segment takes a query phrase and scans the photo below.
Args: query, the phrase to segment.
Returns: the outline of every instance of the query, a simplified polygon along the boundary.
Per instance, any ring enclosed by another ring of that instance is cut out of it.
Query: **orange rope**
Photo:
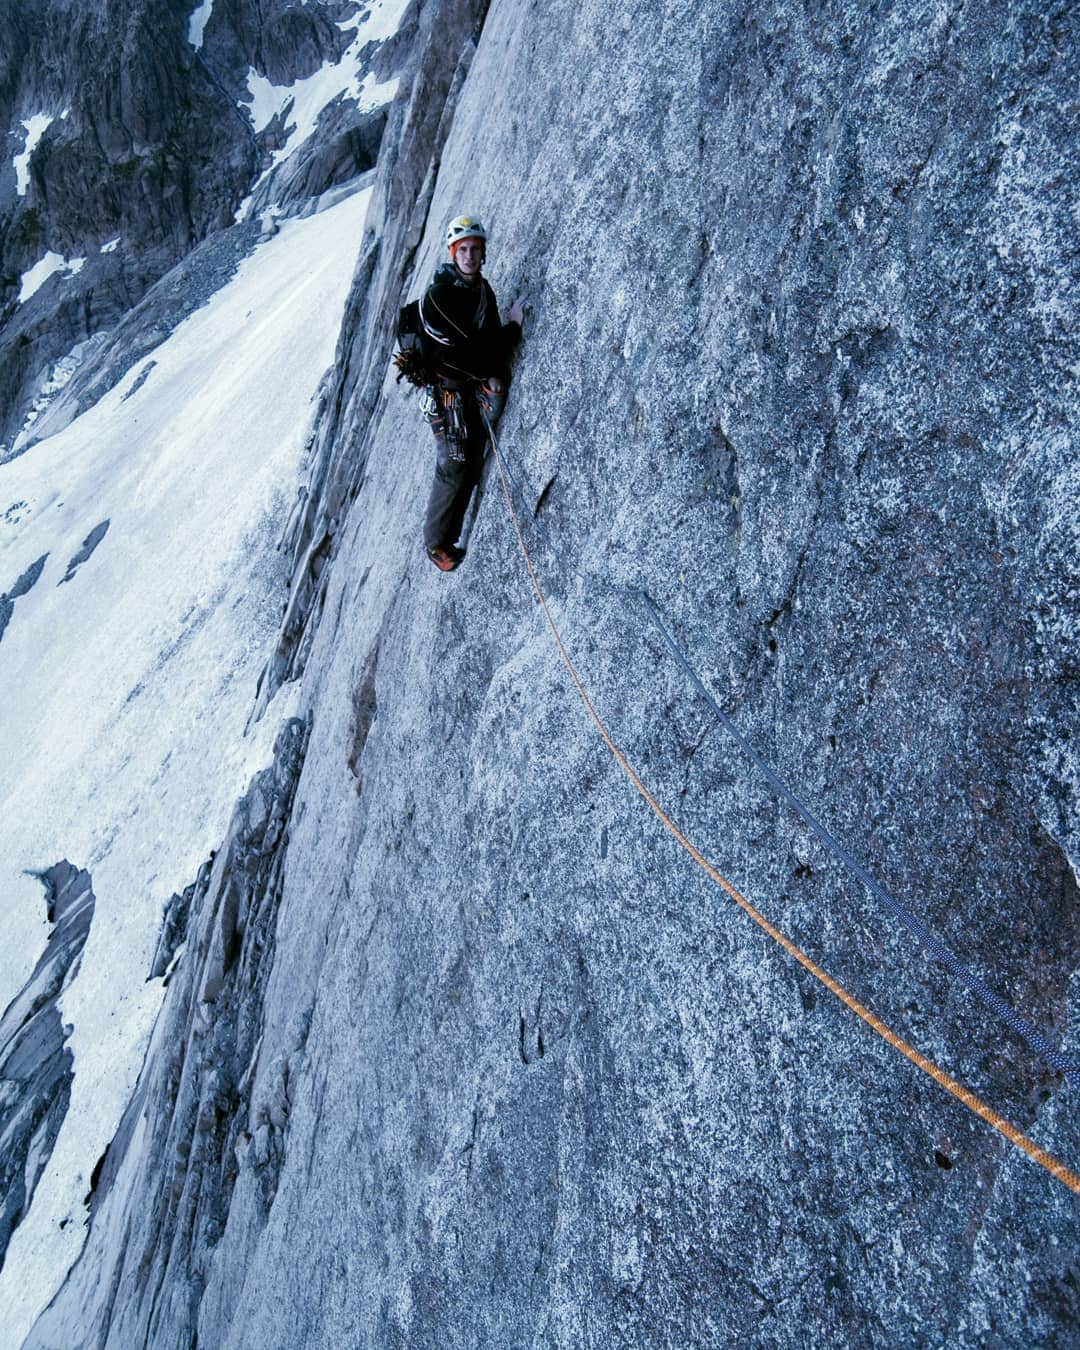
[[[668,831],[715,883],[721,887],[764,931],[890,1045],[1072,1191],[1080,1196],[1080,1176],[1037,1144],[887,1026],[777,928],[712,865],[666,813],[618,748],[592,703],[557,628],[539,582],[513,504],[504,464],[493,431],[487,424],[506,501],[531,582],[564,663],[585,708],[620,767]]]

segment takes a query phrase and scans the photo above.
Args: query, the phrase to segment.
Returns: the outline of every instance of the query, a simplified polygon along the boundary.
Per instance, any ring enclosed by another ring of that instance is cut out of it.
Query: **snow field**
[[[5,1343],[18,1346],[83,1245],[88,1177],[114,1132],[135,1082],[163,988],[146,978],[166,899],[194,879],[198,866],[222,840],[235,801],[257,769],[268,763],[280,722],[295,706],[296,689],[283,691],[251,734],[243,734],[259,672],[273,647],[287,584],[286,561],[274,551],[283,520],[291,509],[319,382],[332,357],[371,190],[318,215],[289,223],[242,264],[233,280],[153,352],[154,369],[137,390],[143,358],[108,395],[59,434],[0,468],[0,589],[46,552],[49,559],[37,584],[18,600],[0,646],[0,877],[6,940],[0,952],[0,1006],[6,1006],[32,970],[47,937],[42,887],[28,875],[64,858],[90,870],[98,905],[79,973],[61,998],[76,1067],[70,1108],[31,1207],[13,1236],[0,1280]],[[60,584],[68,563],[95,526],[111,522],[98,548],[68,582]],[[28,504],[6,521],[3,508],[9,501]]]

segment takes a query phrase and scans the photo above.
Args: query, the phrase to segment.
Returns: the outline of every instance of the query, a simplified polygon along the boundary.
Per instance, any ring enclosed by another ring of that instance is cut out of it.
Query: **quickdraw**
[[[441,414],[446,442],[452,458],[464,458],[464,452],[468,438],[468,434],[463,396],[459,390],[441,387],[438,392],[441,405]]]
[[[398,372],[397,383],[404,379],[414,386],[424,388],[432,383],[433,376],[418,345],[404,345],[394,352],[392,361]]]

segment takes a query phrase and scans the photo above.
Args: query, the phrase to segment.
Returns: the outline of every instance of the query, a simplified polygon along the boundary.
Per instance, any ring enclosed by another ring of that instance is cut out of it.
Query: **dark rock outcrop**
[[[57,999],[77,971],[93,917],[95,901],[89,874],[64,860],[48,869],[40,878],[47,892],[47,918],[53,926],[45,950],[26,985],[0,1018],[0,1263],[2,1267],[12,1232],[30,1202],[39,1178],[47,1165],[69,1103],[72,1079],[72,1054],[65,1044],[70,1028],[64,1029]]]
[[[15,600],[28,593],[39,579],[49,555],[45,554],[40,557],[23,572],[9,590],[0,595],[0,638],[2,638],[13,614]]]
[[[61,585],[70,582],[75,576],[80,568],[93,554],[108,532],[110,521],[106,519],[95,526],[79,548],[69,561],[65,574],[57,584]]]
[[[195,881],[181,892],[172,895],[166,905],[161,930],[148,977],[152,979],[166,977],[178,952],[186,940],[191,913],[199,911],[212,877],[213,855],[201,868]]]

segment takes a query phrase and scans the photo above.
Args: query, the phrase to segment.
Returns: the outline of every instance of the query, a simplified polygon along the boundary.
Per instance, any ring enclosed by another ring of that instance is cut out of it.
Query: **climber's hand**
[[[527,297],[524,295],[519,295],[514,301],[510,308],[508,315],[508,321],[522,325],[524,317],[524,308]]]

